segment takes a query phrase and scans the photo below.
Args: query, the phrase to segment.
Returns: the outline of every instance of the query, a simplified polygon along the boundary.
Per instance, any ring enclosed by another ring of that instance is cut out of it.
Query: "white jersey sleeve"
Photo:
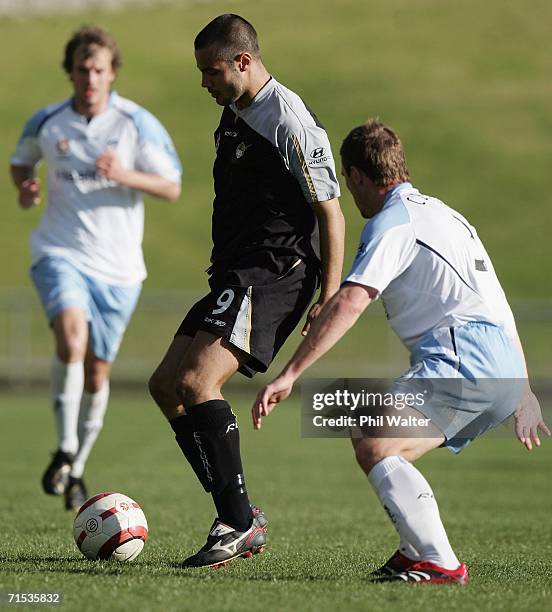
[[[297,94],[271,78],[255,98],[255,102],[241,111],[233,104],[231,109],[253,129],[276,147],[283,163],[297,181],[307,202],[314,203],[330,200],[340,196],[340,191],[330,144],[325,130],[319,123],[316,117]]]
[[[352,282],[371,287],[378,291],[378,297],[387,288],[389,284],[406,270],[413,260],[416,252],[416,240],[410,224],[408,212],[401,203],[397,202],[391,207],[382,211],[379,215],[368,221],[362,233],[358,250],[350,272],[345,278],[345,282]]]
[[[326,132],[311,119],[307,124],[298,124],[287,136],[285,144],[285,154],[288,161],[290,170],[299,183],[307,201],[314,203],[332,199],[340,195],[334,162],[328,138]]]
[[[51,116],[64,108],[69,103],[67,101],[54,104],[40,110],[33,115],[27,122],[24,128],[15,150],[11,158],[11,164],[17,166],[35,167],[43,157],[43,154],[38,136],[42,126]]]
[[[182,168],[173,143],[167,131],[155,116],[141,107],[133,116],[138,132],[138,149],[136,159],[136,170],[151,174],[159,175],[168,180],[179,183],[181,179]]]

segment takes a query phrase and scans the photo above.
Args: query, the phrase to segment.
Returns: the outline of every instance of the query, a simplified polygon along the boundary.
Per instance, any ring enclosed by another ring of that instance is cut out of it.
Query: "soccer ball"
[[[130,561],[136,558],[142,550],[148,535],[148,529],[146,517],[138,504],[130,498],[122,494],[106,492],[94,496],[87,500],[79,510],[74,522],[73,532],[76,545],[86,558],[96,560],[102,560],[113,559],[121,561]]]

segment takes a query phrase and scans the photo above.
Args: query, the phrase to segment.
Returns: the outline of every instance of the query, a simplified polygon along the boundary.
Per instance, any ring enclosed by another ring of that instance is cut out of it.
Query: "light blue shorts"
[[[89,326],[90,341],[93,352],[96,357],[105,361],[114,362],[124,333],[139,297],[141,289],[141,284],[130,286],[117,286],[106,284],[83,273],[64,258],[56,256],[46,256],[33,265],[30,272],[31,277],[36,287],[50,323],[61,311],[70,307],[78,306],[84,310]]]
[[[393,385],[393,393],[424,393],[425,401],[414,407],[432,422],[446,437],[444,445],[457,454],[473,439],[501,423],[513,413],[519,404],[525,384],[525,373],[519,350],[506,335],[502,328],[486,322],[471,322],[464,325],[440,329],[430,333],[415,345],[410,357],[411,366]]]

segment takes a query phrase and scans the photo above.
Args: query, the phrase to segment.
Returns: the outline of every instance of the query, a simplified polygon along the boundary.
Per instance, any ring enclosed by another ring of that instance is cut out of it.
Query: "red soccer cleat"
[[[383,576],[389,576],[409,569],[416,561],[409,558],[404,555],[398,549],[382,566],[370,573],[371,577],[375,578]]]

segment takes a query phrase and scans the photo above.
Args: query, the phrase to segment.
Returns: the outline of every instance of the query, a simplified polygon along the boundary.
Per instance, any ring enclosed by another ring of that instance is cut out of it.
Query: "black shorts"
[[[249,285],[235,282],[248,276],[243,269],[238,274],[233,271],[228,271],[210,280],[211,291],[192,307],[182,322],[175,335],[183,335],[194,337],[197,331],[202,330],[223,338],[249,355],[249,359],[237,370],[250,378],[257,372],[265,372],[273,359],[288,337],[300,321],[311,302],[319,283],[319,265],[305,263],[299,260],[285,275],[273,278],[267,284],[257,283]]]

